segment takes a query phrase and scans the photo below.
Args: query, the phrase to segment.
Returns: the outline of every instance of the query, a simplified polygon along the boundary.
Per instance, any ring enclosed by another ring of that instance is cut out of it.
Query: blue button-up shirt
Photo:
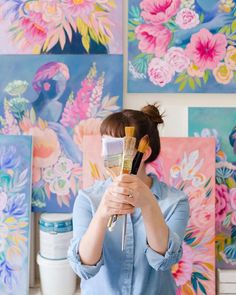
[[[68,253],[68,258],[73,269],[81,278],[81,285],[82,295],[174,295],[176,288],[175,283],[170,270],[172,265],[178,262],[182,255],[182,243],[184,236],[186,227],[189,217],[189,208],[188,201],[184,193],[159,181],[155,175],[151,175],[153,182],[151,189],[160,207],[166,222],[169,228],[169,235],[168,248],[164,256],[150,248],[147,242],[144,224],[140,208],[136,209],[134,214],[128,215],[127,222],[127,228],[125,250],[121,252],[122,218],[119,218],[112,232],[107,231],[104,242],[102,256],[99,262],[95,266],[90,266],[82,264],[78,253],[79,242],[86,231],[91,220],[98,207],[104,192],[111,182],[111,179],[101,182],[97,182],[90,188],[80,191],[74,205],[73,216],[73,238],[70,245]]]

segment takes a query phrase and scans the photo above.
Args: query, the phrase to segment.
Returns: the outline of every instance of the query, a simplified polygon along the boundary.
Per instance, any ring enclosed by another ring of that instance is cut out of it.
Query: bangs
[[[118,113],[114,113],[109,116],[105,119],[104,120],[101,125],[100,130],[101,135],[108,135],[114,137],[124,137],[125,135],[125,128],[126,126],[130,126],[130,123],[127,117],[122,114],[124,113],[119,112]]]

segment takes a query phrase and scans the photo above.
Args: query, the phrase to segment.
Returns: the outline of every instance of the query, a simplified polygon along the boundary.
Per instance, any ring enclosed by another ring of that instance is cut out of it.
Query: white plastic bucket
[[[47,213],[43,213],[40,217],[39,223],[40,231],[40,249],[39,251],[41,256],[48,259],[65,259],[67,256],[67,252],[72,235],[72,214],[61,214]]]
[[[37,262],[39,266],[41,286],[42,295],[74,295],[76,288],[76,276],[69,264],[68,259],[58,260],[51,260],[43,258],[39,253],[37,256]]]

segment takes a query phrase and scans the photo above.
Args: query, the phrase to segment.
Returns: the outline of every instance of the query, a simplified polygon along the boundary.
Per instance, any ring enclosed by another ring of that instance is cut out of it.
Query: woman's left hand
[[[127,203],[137,208],[141,208],[142,209],[147,206],[149,206],[151,202],[149,201],[153,200],[153,195],[150,189],[149,188],[138,176],[134,175],[126,174],[122,174],[114,179],[114,183],[113,192],[118,195],[116,196],[120,198],[121,198],[123,202]]]

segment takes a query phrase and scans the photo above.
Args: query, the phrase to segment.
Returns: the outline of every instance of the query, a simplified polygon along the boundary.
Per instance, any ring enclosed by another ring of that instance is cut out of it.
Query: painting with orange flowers
[[[122,1],[118,0],[18,0],[0,0],[0,38],[1,42],[0,53],[5,54],[97,54],[122,54]]]
[[[215,142],[213,138],[161,138],[161,153],[157,159],[146,166],[147,173],[152,173],[156,174],[159,180],[164,182],[169,185],[185,192],[188,197],[190,208],[190,216],[183,243],[183,255],[178,264],[173,266],[172,271],[177,287],[176,295],[210,295],[215,294]],[[87,172],[84,181],[86,186],[91,185],[95,180],[105,180],[108,176],[101,162],[101,138],[97,137],[94,139],[99,149],[89,151],[89,146],[91,146],[92,136],[84,137],[84,144],[88,147],[84,153],[87,164]]]
[[[190,208],[190,216],[183,244],[183,255],[178,264],[174,265],[172,272],[178,289],[175,295],[196,295],[201,294],[210,295],[215,294],[215,193],[214,189],[215,171],[215,143],[213,138],[162,138],[161,143],[162,151],[157,160],[149,164],[147,171],[155,173],[160,180],[176,188],[184,191],[188,197]]]
[[[236,87],[236,0],[163,0],[159,1],[155,0],[129,0],[128,42],[129,46],[128,69],[128,92],[156,92],[199,93],[203,92],[214,93],[235,93]]]
[[[119,110],[122,104],[122,91],[123,87],[122,74],[122,55],[53,55],[41,55],[36,59],[32,56],[22,55],[2,56],[0,72],[0,133],[18,135],[23,134],[32,136],[34,145],[33,150],[33,184],[32,205],[34,211],[59,212],[71,212],[79,188],[83,187],[83,177],[82,173],[83,163],[83,137],[87,135],[94,135],[99,134],[99,130],[102,119],[108,115]]]

